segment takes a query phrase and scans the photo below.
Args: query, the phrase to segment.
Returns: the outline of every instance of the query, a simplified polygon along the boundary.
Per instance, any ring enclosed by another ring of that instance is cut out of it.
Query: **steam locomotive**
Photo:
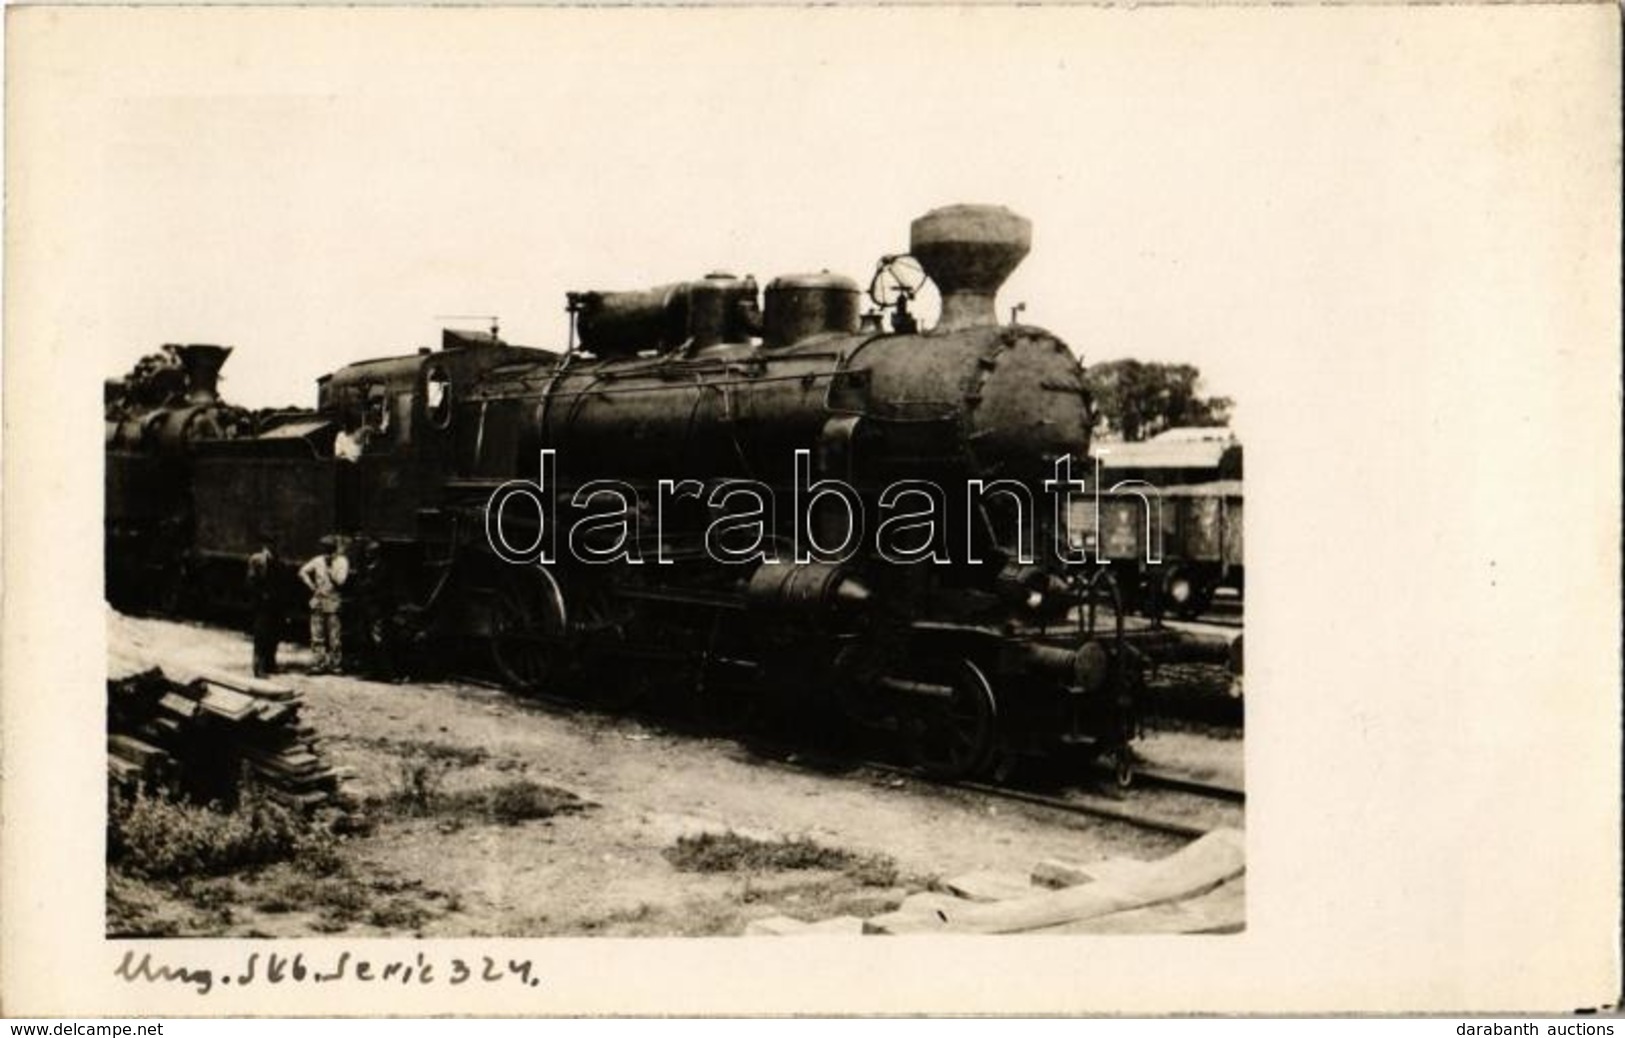
[[[1071,461],[1087,459],[1092,416],[1082,368],[1069,347],[1045,329],[997,321],[994,294],[1030,248],[1031,223],[999,206],[948,206],[913,221],[909,254],[882,258],[868,291],[875,308],[861,314],[859,283],[827,272],[777,277],[761,292],[752,278],[718,274],[648,290],[569,293],[570,341],[563,351],[513,346],[490,333],[446,331],[440,350],[353,363],[319,379],[315,409],[250,413],[220,400],[216,381],[229,349],[174,346],[144,376],[110,385],[107,404],[107,590],[121,609],[225,610],[240,593],[244,560],[268,535],[284,559],[303,559],[336,530],[376,544],[397,615],[419,645],[478,647],[508,684],[608,701],[674,691],[731,710],[770,700],[894,733],[924,772],[945,777],[973,776],[1012,754],[1054,754],[1067,746],[1114,760],[1126,781],[1143,662],[1110,602],[1109,571],[1068,556],[1067,506],[1049,507]],[[908,307],[928,277],[941,295],[940,319],[926,331]],[[334,458],[342,434],[365,443],[358,459]]]

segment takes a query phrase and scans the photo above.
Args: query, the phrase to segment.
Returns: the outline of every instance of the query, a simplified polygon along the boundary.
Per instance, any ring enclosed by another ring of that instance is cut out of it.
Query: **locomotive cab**
[[[410,541],[424,538],[423,521],[433,521],[449,486],[458,479],[514,470],[516,438],[505,430],[503,416],[478,398],[478,392],[502,367],[529,370],[552,363],[558,355],[550,351],[511,346],[493,334],[444,330],[441,350],[350,364],[319,381],[317,412],[353,439],[353,459],[331,456],[334,477],[340,487],[353,482],[352,498],[340,501],[337,528],[357,530],[384,541]]]

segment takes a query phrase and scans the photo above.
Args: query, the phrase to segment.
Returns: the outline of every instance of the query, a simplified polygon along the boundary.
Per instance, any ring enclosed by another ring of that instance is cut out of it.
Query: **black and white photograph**
[[[511,936],[849,933],[1227,933],[1243,928],[1240,452],[1222,399],[1200,397],[1195,367],[1124,358],[1090,370],[1056,334],[998,309],[998,288],[1031,247],[1032,222],[1001,206],[957,204],[924,213],[867,282],[836,273],[708,274],[654,288],[566,292],[552,348],[509,345],[498,322],[395,357],[362,358],[319,376],[314,407],[253,412],[220,395],[227,346],[170,343],[108,386],[107,588],[110,606],[110,936],[286,936],[349,932]]]
[[[9,8],[7,21],[6,744],[8,923],[32,942],[4,994],[45,1011],[217,1014],[891,1014],[1569,1011],[1609,1003],[1619,960],[1618,415],[1618,24],[1606,5],[1525,7]],[[1555,863],[1575,896],[1538,894]],[[76,955],[92,981],[76,995],[63,965]]]

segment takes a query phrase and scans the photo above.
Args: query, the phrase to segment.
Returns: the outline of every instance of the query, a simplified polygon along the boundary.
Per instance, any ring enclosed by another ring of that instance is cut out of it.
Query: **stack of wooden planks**
[[[300,722],[300,697],[293,689],[273,682],[175,664],[171,675],[166,669],[115,655],[108,680],[108,767],[110,779],[124,789],[142,785],[169,790],[201,802],[237,803],[244,782],[251,782],[272,799],[307,811],[340,802],[340,774],[320,757],[314,730]]]
[[[847,916],[810,924],[780,916],[754,921],[745,932],[756,935],[803,936],[842,934],[1007,934],[1011,933],[1102,934],[1238,933],[1245,927],[1245,834],[1233,828],[1216,829],[1161,860],[1108,859],[1087,864],[1053,860],[1040,862],[1027,874],[979,870],[944,882],[945,892],[927,892],[909,896],[896,911],[862,920]]]

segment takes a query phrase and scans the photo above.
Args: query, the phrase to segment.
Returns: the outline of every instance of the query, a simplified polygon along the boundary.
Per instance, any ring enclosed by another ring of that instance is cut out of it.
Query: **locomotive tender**
[[[756,281],[719,274],[647,291],[570,293],[571,338],[565,351],[510,346],[491,334],[445,333],[442,350],[351,364],[319,379],[316,409],[250,415],[220,402],[213,386],[225,352],[205,346],[174,349],[187,386],[157,402],[108,397],[108,593],[115,606],[181,608],[185,598],[240,588],[243,561],[267,530],[287,560],[305,557],[333,530],[362,534],[379,545],[398,610],[429,645],[480,645],[504,680],[521,689],[569,690],[607,703],[667,689],[733,710],[767,699],[895,731],[922,769],[939,776],[971,776],[1011,753],[1052,753],[1065,745],[1112,757],[1126,781],[1141,663],[1116,610],[1099,602],[1111,579],[1072,555],[1067,502],[1087,464],[1092,415],[1082,367],[1065,343],[1039,327],[997,323],[994,294],[1030,248],[1030,222],[998,206],[946,206],[913,221],[909,256],[884,258],[869,291],[881,311],[861,314],[859,285],[829,272]],[[921,332],[907,306],[923,275],[935,282],[943,302],[936,327]],[[356,461],[333,458],[338,431],[361,428],[366,446]]]

